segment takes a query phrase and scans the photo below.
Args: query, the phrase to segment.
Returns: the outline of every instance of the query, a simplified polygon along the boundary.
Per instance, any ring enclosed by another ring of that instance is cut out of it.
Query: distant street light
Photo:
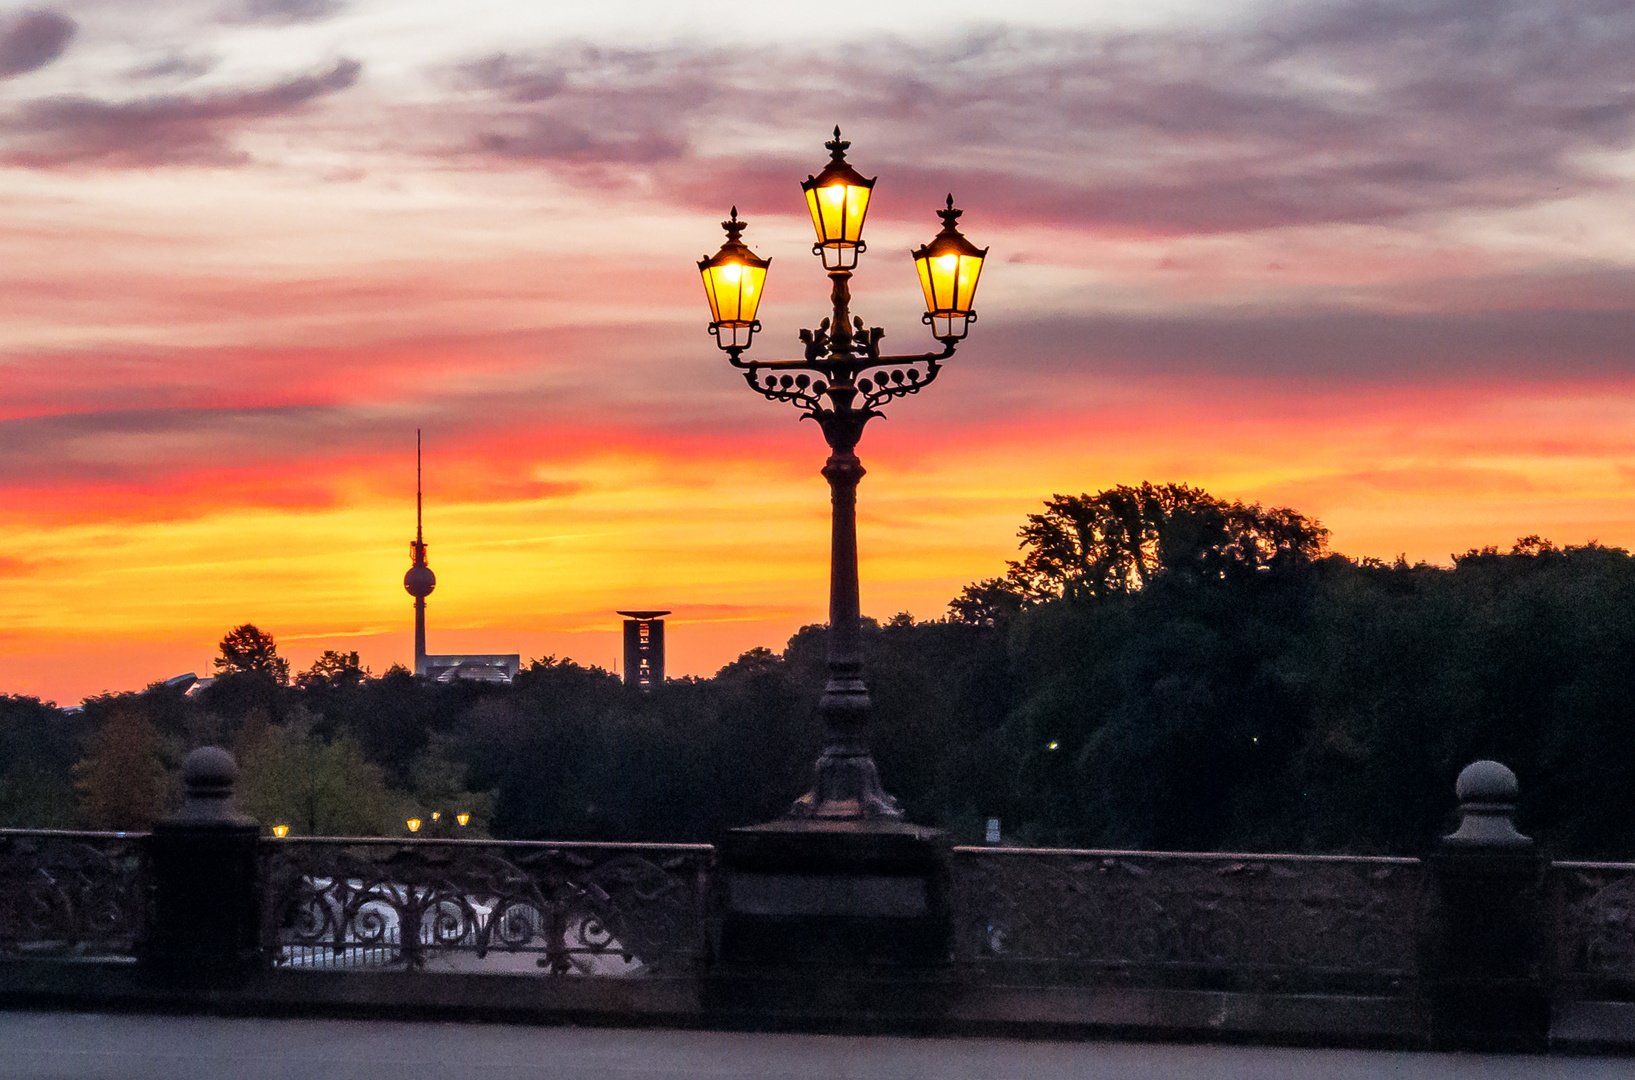
[[[895,800],[882,789],[866,737],[870,702],[862,671],[855,514],[856,488],[865,472],[854,451],[865,424],[888,401],[928,387],[975,319],[974,296],[986,249],[977,249],[959,233],[952,195],[939,213],[944,227],[930,243],[913,252],[927,304],[924,320],[943,349],[919,355],[883,356],[878,352],[883,329],[867,327],[850,313],[849,279],[865,246],[861,234],[875,180],[863,177],[844,159],[848,145],[836,127],[826,168],[802,184],[818,239],[813,246],[832,282],[832,314],[814,330],[801,330],[804,359],[763,361],[743,357],[760,325],[756,317],[770,260],[758,258],[740,239],[746,226],[735,210],[723,225],[727,238],[718,253],[698,263],[712,315],[709,330],[752,388],[770,400],[793,403],[802,415],[817,421],[832,451],[822,471],[831,486],[833,504],[827,683],[819,704],[826,745],[816,765],[813,788],[792,807],[791,816],[827,819],[900,818]]]
[[[406,822],[407,827],[411,833],[417,833],[422,825],[421,819],[417,818],[409,818]]]
[[[288,836],[290,828],[287,824],[279,824],[272,826],[271,830],[274,836],[281,839]]]

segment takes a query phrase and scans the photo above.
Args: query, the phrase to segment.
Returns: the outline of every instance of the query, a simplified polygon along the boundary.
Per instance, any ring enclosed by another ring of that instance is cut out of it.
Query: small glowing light
[[[846,191],[845,185],[832,185],[820,189],[823,195],[827,201],[838,204],[844,198]]]
[[[283,824],[272,826],[272,832],[275,837],[280,838],[285,838],[288,834],[290,830],[290,826]]]
[[[1254,736],[1253,738],[1252,736],[1252,742],[1259,744],[1258,743],[1258,736]]]
[[[411,818],[406,821],[407,827],[411,833],[417,832],[421,826],[422,822],[419,818]]]
[[[742,267],[737,264],[728,264],[722,267],[722,275],[724,279],[730,283],[736,284],[740,279],[742,272]]]
[[[470,818],[470,813],[461,813],[457,815],[457,821],[460,826],[464,826],[468,825]]]
[[[1058,749],[1059,742],[1053,741],[1048,744],[1048,750],[1054,751]]]
[[[938,262],[942,269],[951,272],[958,266],[958,256],[950,254],[939,257]]]
[[[433,812],[431,815],[431,820],[435,821],[440,820],[441,812]]]

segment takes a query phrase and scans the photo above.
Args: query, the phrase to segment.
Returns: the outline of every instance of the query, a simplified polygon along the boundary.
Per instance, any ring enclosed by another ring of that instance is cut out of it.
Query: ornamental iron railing
[[[1425,877],[1420,860],[1394,858],[955,847],[956,955],[968,962],[1008,968],[1012,977],[1135,985],[1228,985],[1295,988],[1295,984],[1362,984],[1377,992],[1403,991],[1417,976],[1417,943]]]
[[[261,850],[265,948],[275,964],[298,970],[334,967],[551,974],[623,975],[690,968],[706,956],[706,896],[714,849],[708,845],[557,843],[444,840],[369,840],[323,838],[264,841]]]
[[[952,883],[957,958],[981,981],[1102,986],[1191,986],[1288,991],[1408,992],[1419,983],[1429,874],[1414,859],[963,847],[954,849]],[[695,969],[708,958],[715,850],[707,845],[618,844],[332,838],[263,840],[258,847],[263,957],[287,970],[425,970],[621,976]],[[148,834],[0,829],[0,959],[129,961],[136,958],[152,924]],[[1557,1000],[1635,1001],[1635,863],[1556,862],[1545,873],[1539,931],[1555,948],[1548,976]]]
[[[1557,862],[1550,865],[1546,881],[1547,909],[1554,925],[1556,946],[1555,973],[1558,994],[1565,997],[1635,1000],[1635,863]]]
[[[132,959],[148,921],[147,861],[145,857],[145,833],[130,833],[0,829],[0,956]]]

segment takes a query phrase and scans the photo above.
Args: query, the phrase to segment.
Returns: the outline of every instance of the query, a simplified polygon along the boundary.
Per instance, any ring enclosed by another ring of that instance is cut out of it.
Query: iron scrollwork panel
[[[1181,855],[1133,852],[1007,852],[961,849],[955,866],[961,905],[960,946],[964,958],[1046,962],[1120,971],[1127,975],[1167,968],[1262,973],[1276,978],[1289,973],[1359,973],[1398,981],[1411,977],[1416,968],[1415,941],[1422,873],[1415,860]]]
[[[703,885],[712,849],[694,845],[569,845],[462,842],[362,842],[344,841],[270,841],[263,850],[269,922],[264,939],[280,962],[294,966],[399,966],[421,970],[430,958],[467,970],[485,970],[480,961],[534,954],[535,968],[551,974],[630,974],[694,962],[703,954]]]
[[[1585,863],[1555,863],[1549,870],[1549,894],[1556,924],[1557,969],[1578,992],[1599,995],[1610,991],[1624,997],[1635,996],[1635,864]]]
[[[0,830],[0,955],[133,957],[147,923],[147,867],[143,845],[145,834],[129,834],[28,830]]]

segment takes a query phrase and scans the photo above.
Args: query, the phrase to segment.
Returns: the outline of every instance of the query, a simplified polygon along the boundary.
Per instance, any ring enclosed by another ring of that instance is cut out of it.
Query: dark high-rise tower
[[[664,623],[662,617],[671,612],[658,610],[616,612],[627,617],[623,625],[624,643],[625,684],[647,691],[664,684]]]
[[[423,676],[427,674],[426,625],[425,619],[426,597],[435,589],[436,577],[427,564],[426,551],[422,528],[421,461],[420,432],[417,428],[416,538],[411,543],[412,565],[404,577],[404,589],[415,598],[415,674]]]

